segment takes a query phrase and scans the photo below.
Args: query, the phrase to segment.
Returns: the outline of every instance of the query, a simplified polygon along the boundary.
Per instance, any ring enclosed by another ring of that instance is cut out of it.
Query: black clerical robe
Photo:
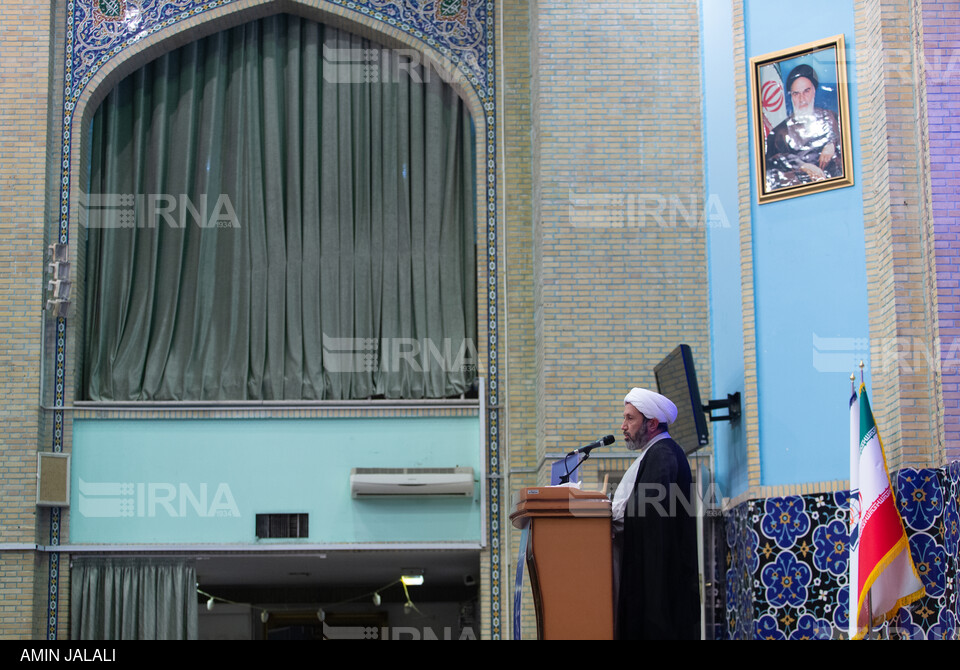
[[[617,625],[619,639],[700,639],[700,604],[695,511],[691,472],[685,454],[673,439],[665,439],[651,445],[640,464],[635,485],[628,501],[624,516]]]

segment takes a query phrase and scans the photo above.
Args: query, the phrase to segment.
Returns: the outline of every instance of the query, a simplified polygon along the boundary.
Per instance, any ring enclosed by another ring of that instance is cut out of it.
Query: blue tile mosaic
[[[481,97],[486,98],[486,87],[492,83],[492,59],[493,3],[485,0],[364,0],[358,1],[328,0],[320,5],[337,6],[407,34],[448,58],[462,71]],[[125,49],[153,34],[214,9],[237,4],[237,0],[105,0],[101,2],[69,2],[68,28],[73,36],[67,51],[71,65],[66,84],[65,96],[75,98],[99,69]]]
[[[849,537],[847,528],[848,490],[831,493],[752,500],[743,503],[726,514],[726,639],[796,639],[845,637],[849,621],[848,583]],[[909,608],[903,608],[878,634],[895,639],[957,639],[960,616],[957,582],[960,539],[960,462],[954,462],[944,469],[900,469],[895,478],[897,504],[903,518],[913,558],[927,594]]]

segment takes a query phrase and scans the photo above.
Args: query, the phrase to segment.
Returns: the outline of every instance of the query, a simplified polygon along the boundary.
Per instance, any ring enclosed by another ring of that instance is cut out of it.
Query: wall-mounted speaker
[[[37,479],[37,506],[50,507],[70,507],[70,454],[42,452],[38,454]]]

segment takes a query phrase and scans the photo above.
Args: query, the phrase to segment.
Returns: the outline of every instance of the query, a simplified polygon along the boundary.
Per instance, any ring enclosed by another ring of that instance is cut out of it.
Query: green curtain
[[[292,16],[278,15],[210,36],[157,59],[121,82],[107,97],[93,119],[90,192],[82,216],[87,227],[82,395],[89,400],[271,400],[453,397],[468,390],[474,380],[477,307],[473,129],[465,104],[436,72],[410,67],[402,55],[332,28]]]
[[[193,564],[182,560],[145,557],[131,557],[115,558],[78,556],[71,560],[71,638],[75,640],[173,640],[197,638],[197,614],[196,571]]]

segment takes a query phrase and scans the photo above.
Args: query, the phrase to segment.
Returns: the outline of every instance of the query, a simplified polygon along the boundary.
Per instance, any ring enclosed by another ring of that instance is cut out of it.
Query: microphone
[[[607,436],[573,451],[571,451],[569,455],[580,453],[589,455],[592,450],[598,447],[612,445],[615,441],[614,435],[607,435]]]
[[[574,455],[583,454],[583,458],[579,459],[573,470],[568,470],[565,474],[560,476],[560,484],[569,482],[570,475],[579,468],[582,463],[589,458],[589,455],[592,450],[599,447],[609,445],[614,443],[615,439],[613,435],[608,435],[590,444],[584,446],[571,452],[564,457],[564,462],[566,465],[566,459]]]

